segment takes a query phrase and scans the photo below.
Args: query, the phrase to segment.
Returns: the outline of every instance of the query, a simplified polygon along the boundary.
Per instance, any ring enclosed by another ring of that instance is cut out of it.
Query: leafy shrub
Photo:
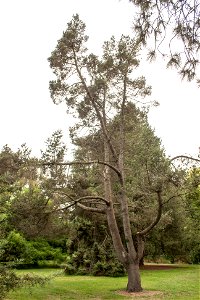
[[[89,274],[97,276],[109,276],[116,277],[125,275],[125,271],[123,267],[114,256],[112,251],[107,251],[107,248],[100,245],[96,242],[94,242],[92,248],[85,248],[85,244],[79,244],[79,249],[72,254],[69,258],[65,267],[65,273],[69,275],[75,274],[76,275],[84,275]]]
[[[200,264],[200,243],[199,243],[197,244],[193,247],[193,248],[190,253],[190,259],[191,263],[196,264]]]
[[[7,238],[8,239],[5,239],[1,240],[0,245],[0,260],[4,262],[15,261],[13,260],[19,259],[17,260],[22,259],[24,252],[25,254],[26,248],[26,242],[24,238],[18,233],[14,231],[10,232]]]
[[[0,299],[4,299],[5,297],[9,292],[10,291],[24,286],[28,286],[29,287],[37,285],[43,285],[51,278],[46,277],[42,277],[34,275],[28,274],[21,276],[17,276],[14,270],[8,268],[4,266],[0,266],[0,291],[1,291],[0,295]]]
[[[63,254],[61,248],[52,248],[47,241],[40,239],[41,240],[29,241],[25,240],[25,238],[15,231],[11,231],[6,239],[0,241],[0,262],[9,262],[14,261],[14,262],[18,261],[20,266],[30,265],[35,266],[39,265],[41,262],[50,261],[55,263],[59,263],[65,261],[66,255]]]
[[[75,217],[71,223],[71,227],[70,234],[66,242],[68,258],[65,268],[65,274],[86,275],[86,274],[91,275],[116,276],[123,276],[125,273],[123,266],[119,263],[114,254],[113,249],[112,241],[110,237],[107,232],[107,226],[101,221],[103,220],[98,221],[95,216],[95,220],[90,220],[86,218],[82,217]]]
[[[123,276],[125,275],[125,271],[122,265],[116,261],[106,262],[105,261],[103,262],[98,261],[93,267],[92,272],[93,275],[97,276],[101,276],[101,275],[105,276],[118,277]]]
[[[60,248],[55,248],[51,247],[47,241],[43,240],[38,240],[40,241],[33,241],[27,242],[27,246],[26,251],[24,254],[24,263],[27,264],[32,264],[36,265],[40,263],[38,262],[45,261],[52,261],[57,262],[59,263],[64,261],[65,260],[65,256],[62,252]]]
[[[4,267],[0,267],[0,288],[1,292],[0,295],[0,299],[4,299],[4,298],[9,291],[14,289],[18,287],[19,285],[19,279],[16,275],[13,270],[8,270],[8,269]]]
[[[77,271],[75,267],[75,265],[74,267],[71,263],[67,263],[65,266],[64,270],[65,274],[69,275],[73,275],[76,274],[76,270]]]

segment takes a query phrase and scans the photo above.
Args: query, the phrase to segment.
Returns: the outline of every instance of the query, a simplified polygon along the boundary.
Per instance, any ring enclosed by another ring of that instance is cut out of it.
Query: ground
[[[144,291],[136,293],[129,293],[126,291],[118,291],[118,294],[125,296],[133,296],[133,300],[134,298],[138,299],[139,298],[140,300],[147,299],[155,299],[153,298],[155,295],[157,300],[158,299],[157,296],[163,296],[163,292],[159,291],[148,291],[144,290]],[[168,270],[173,269],[178,267],[176,265],[172,265],[150,264],[146,264],[140,267],[141,270]]]
[[[155,299],[151,297],[155,296],[159,296],[158,295],[162,296],[163,294],[162,292],[158,291],[145,291],[144,289],[144,291],[136,293],[129,293],[125,291],[119,291],[118,294],[125,296],[129,296],[127,297],[133,296],[133,300],[135,298],[140,298],[140,300],[145,299]]]
[[[164,265],[160,264],[146,264],[140,267],[141,270],[165,270],[177,268],[177,265],[173,265],[163,264]]]

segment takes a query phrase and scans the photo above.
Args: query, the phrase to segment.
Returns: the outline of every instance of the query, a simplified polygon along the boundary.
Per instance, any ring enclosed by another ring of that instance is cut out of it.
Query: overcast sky
[[[118,38],[123,34],[133,34],[131,29],[134,12],[133,5],[126,0],[16,0],[0,1],[0,103],[1,107],[0,114],[0,149],[5,143],[15,150],[24,142],[33,149],[33,154],[38,155],[46,140],[56,129],[63,129],[65,140],[69,144],[68,129],[73,120],[67,115],[65,107],[54,105],[50,97],[48,87],[49,82],[53,77],[47,59],[55,47],[73,14],[78,13],[87,26],[87,33],[90,37],[89,44],[92,51],[99,51],[103,41],[108,39],[113,35]],[[150,110],[149,120],[156,133],[160,137],[168,155],[186,154],[197,155],[200,144],[199,130],[200,98],[200,91],[195,83],[182,82],[175,71],[166,70],[162,61],[149,65],[142,59],[142,70],[153,90],[152,98],[160,102],[160,106]]]

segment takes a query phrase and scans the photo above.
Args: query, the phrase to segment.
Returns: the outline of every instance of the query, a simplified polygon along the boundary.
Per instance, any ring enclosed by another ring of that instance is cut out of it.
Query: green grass
[[[151,297],[146,297],[122,296],[117,294],[117,290],[124,290],[127,282],[127,277],[114,278],[104,277],[80,276],[65,276],[61,274],[54,278],[46,285],[42,287],[38,286],[30,289],[24,288],[14,292],[11,292],[6,299],[13,300],[62,300],[66,299],[71,300],[84,300],[91,299],[95,300],[136,299],[142,300],[145,299],[158,299],[167,300],[171,299],[190,300],[199,300],[199,288],[200,280],[199,275],[200,270],[199,266],[184,266],[176,269],[151,271],[149,270],[145,270],[141,272],[142,276],[142,285],[145,290],[158,291],[163,292],[163,295],[159,295]],[[56,269],[39,269],[35,270],[29,270],[28,272],[34,272],[39,275],[48,275],[55,273]],[[27,272],[27,271],[16,271],[20,274]]]

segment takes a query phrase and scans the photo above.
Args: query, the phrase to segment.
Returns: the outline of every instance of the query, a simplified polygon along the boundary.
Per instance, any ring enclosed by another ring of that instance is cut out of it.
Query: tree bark
[[[141,285],[141,281],[139,267],[139,263],[129,263],[126,268],[128,276],[128,280],[127,289],[128,292],[141,292],[143,290]]]
[[[140,267],[144,266],[144,256],[140,259],[139,264]]]
[[[127,259],[127,253],[122,243],[121,237],[119,231],[115,215],[113,204],[112,195],[112,191],[110,175],[110,169],[106,164],[104,167],[104,173],[103,171],[104,176],[103,181],[104,179],[104,187],[105,199],[109,200],[109,205],[106,210],[107,219],[108,225],[111,235],[114,248],[117,256],[119,260],[123,265],[126,263]],[[104,141],[104,157],[105,161],[109,161],[109,147],[106,141]]]

